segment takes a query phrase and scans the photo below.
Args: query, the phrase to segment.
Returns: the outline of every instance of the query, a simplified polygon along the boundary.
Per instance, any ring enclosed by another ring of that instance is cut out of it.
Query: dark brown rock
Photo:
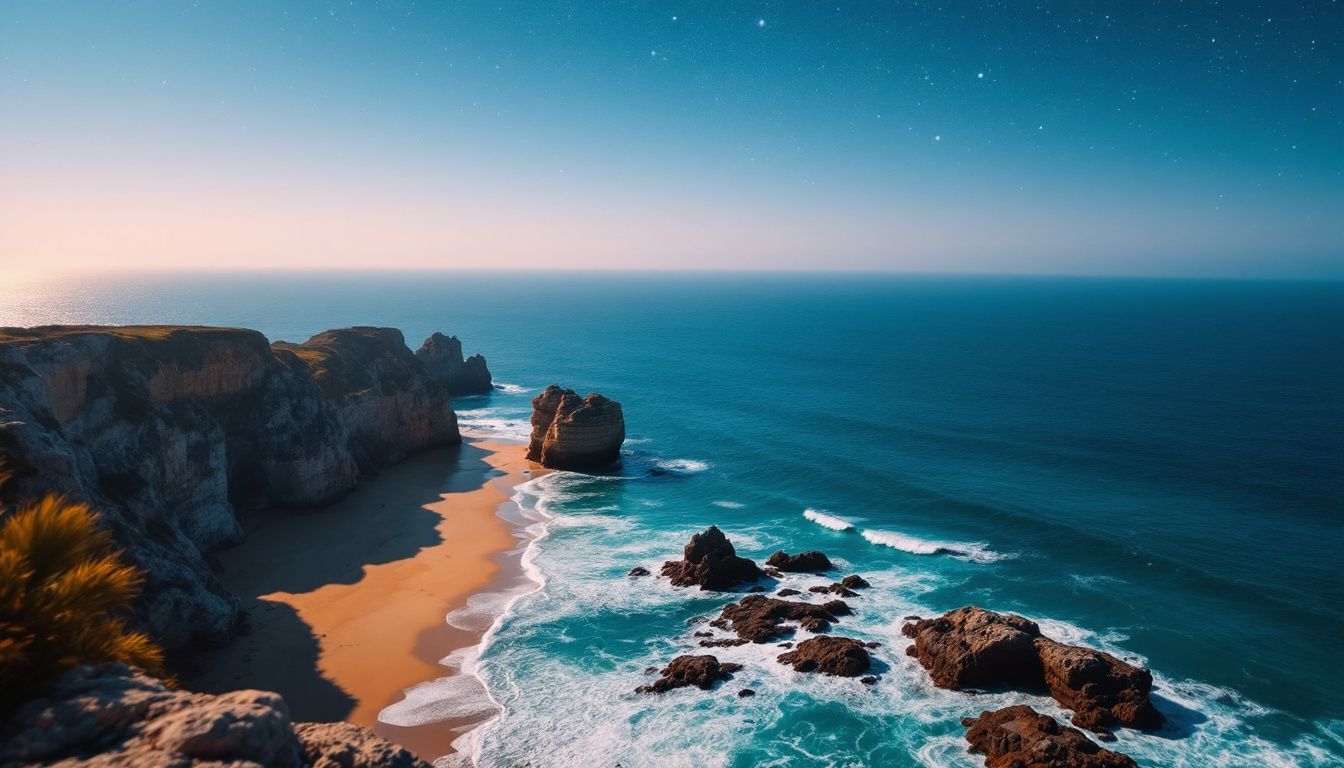
[[[814,632],[825,632],[838,619],[835,614],[823,606],[800,602],[781,600],[760,595],[749,595],[738,602],[724,607],[720,619],[726,621],[730,629],[740,637],[755,643],[765,643],[777,639],[790,631],[784,622],[796,622],[802,627]]]
[[[428,337],[415,354],[431,375],[452,396],[489,393],[493,390],[492,377],[488,369],[485,358],[478,354],[464,360],[461,341],[455,336],[447,336],[437,332]]]
[[[1127,756],[1104,749],[1086,737],[1081,731],[1061,724],[1053,718],[1043,715],[1025,704],[983,713],[977,718],[964,718],[962,724],[969,729],[965,735],[972,753],[985,755],[985,767],[990,768],[1137,768],[1135,761]]]
[[[533,400],[532,429],[527,458],[552,468],[574,470],[597,470],[611,467],[620,463],[620,450],[625,438],[625,428],[621,404],[595,393],[582,398],[572,390],[564,389],[552,384]]]
[[[747,644],[750,641],[740,638],[723,638],[725,639],[702,640],[698,642],[701,647],[735,647]]]
[[[1042,637],[1035,641],[1044,671],[1045,683],[1054,698],[1063,706],[1074,711],[1072,724],[1089,730],[1101,732],[1113,725],[1149,730],[1160,728],[1164,720],[1149,698],[1153,679],[1149,671],[1126,663],[1107,653],[1093,649],[1061,643]]]
[[[1013,614],[1000,614],[968,606],[938,617],[905,625],[901,631],[916,642],[906,651],[926,668],[937,686],[948,688],[1048,690],[1059,703],[1073,710],[1075,724],[1101,733],[1111,724],[1150,730],[1162,726],[1162,717],[1150,701],[1151,673],[1097,650],[1059,643],[1041,635],[1038,625]]]
[[[866,685],[875,685],[879,679],[877,677],[869,675],[870,676],[865,676],[860,679],[860,682]]]
[[[643,567],[635,567],[630,570],[627,575],[630,577],[641,577],[650,575],[650,571]]]
[[[756,585],[746,590],[750,593],[762,593],[766,591],[765,587],[760,585]]]
[[[861,575],[854,574],[844,577],[839,584],[848,589],[860,589],[867,588],[871,586]]]
[[[802,594],[799,590],[790,588],[785,588],[780,590],[775,594],[779,597],[785,597],[794,596]]]
[[[717,527],[713,526],[701,533],[694,534],[684,549],[682,561],[667,561],[662,568],[662,575],[669,577],[675,586],[689,586],[698,585],[703,590],[725,591],[734,589],[745,583],[759,579],[764,575],[752,560],[737,556],[733,545]]]
[[[781,571],[794,572],[812,572],[829,570],[835,568],[828,557],[822,552],[813,550],[802,552],[796,555],[790,555],[782,551],[778,551],[771,555],[765,564]]]
[[[712,689],[720,682],[731,678],[732,674],[741,669],[741,665],[733,663],[720,663],[713,655],[683,655],[675,658],[662,670],[660,678],[650,685],[637,688],[636,693],[661,693],[681,687],[696,686],[704,690]]]
[[[802,672],[811,672],[834,676],[857,677],[870,668],[870,657],[863,643],[851,638],[823,636],[808,639],[798,644],[797,648],[778,657],[778,661],[793,666],[795,670]]]
[[[739,698],[746,698],[751,697],[756,695],[755,691],[751,689],[740,689],[737,694]]]

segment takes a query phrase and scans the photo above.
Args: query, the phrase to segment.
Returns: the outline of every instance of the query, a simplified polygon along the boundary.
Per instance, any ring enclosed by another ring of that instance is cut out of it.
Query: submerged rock
[[[703,532],[693,535],[684,549],[682,561],[665,561],[661,571],[662,575],[668,577],[675,586],[699,586],[703,590],[728,591],[760,578],[765,574],[749,559],[738,556],[732,544],[716,526],[711,526]]]
[[[345,723],[292,724],[285,701],[276,693],[244,689],[216,696],[174,689],[118,663],[73,669],[55,680],[44,697],[22,704],[0,731],[0,765],[59,764],[66,767],[175,766],[265,766],[269,768],[299,768],[303,766],[341,766],[345,768],[429,768],[428,764],[364,728]]]
[[[493,388],[492,378],[484,357],[478,354],[464,359],[460,340],[455,336],[447,336],[437,332],[426,339],[415,355],[423,364],[433,378],[453,396],[489,393]]]
[[[695,686],[707,691],[713,688],[719,683],[731,678],[733,673],[738,671],[742,668],[740,664],[732,663],[720,663],[716,657],[711,655],[684,655],[674,658],[661,672],[661,677],[653,683],[636,689],[637,693],[661,693],[681,687]]]
[[[1104,749],[1086,737],[1081,731],[1061,724],[1053,718],[1039,713],[1029,706],[1020,705],[983,713],[977,718],[964,718],[961,724],[969,729],[965,735],[972,753],[984,754],[986,768],[1137,768],[1135,761],[1127,756]]]
[[[825,606],[794,601],[789,601],[758,595],[749,595],[738,602],[724,607],[718,621],[740,637],[755,643],[765,643],[778,639],[791,631],[785,622],[796,622],[799,626],[812,632],[824,632],[838,620],[836,611],[848,612],[848,606],[841,601],[833,601]]]
[[[813,550],[802,552],[796,555],[790,555],[783,551],[778,551],[771,555],[765,565],[787,572],[813,572],[831,570],[834,566],[827,556],[822,552]]]
[[[619,463],[621,446],[626,436],[621,404],[595,393],[581,399],[574,391],[552,384],[533,400],[532,429],[527,458],[554,469],[583,470],[606,469]]]
[[[641,577],[650,575],[650,571],[642,566],[637,566],[630,570],[627,575],[630,577]]]
[[[807,639],[798,644],[797,648],[778,657],[778,661],[794,667],[798,672],[813,672],[832,676],[857,677],[869,669],[871,662],[869,654],[862,642],[851,638],[824,636]]]
[[[1149,699],[1152,682],[1151,673],[1098,650],[1059,643],[1043,636],[1036,624],[1020,616],[991,612],[968,605],[939,617],[905,625],[901,632],[916,641],[906,652],[918,660],[939,687],[955,689],[980,688],[1012,688],[1028,690],[1047,690],[1060,704],[1073,710],[1075,724],[1103,734],[1111,724],[1142,729],[1158,729],[1164,720]]]

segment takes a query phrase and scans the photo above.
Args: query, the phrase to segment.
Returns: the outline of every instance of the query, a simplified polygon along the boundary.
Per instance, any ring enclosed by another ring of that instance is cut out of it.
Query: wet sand
[[[505,555],[518,545],[513,528],[496,513],[516,486],[545,471],[523,458],[526,446],[480,441],[458,447],[420,454],[388,470],[337,504],[308,513],[262,513],[247,522],[247,542],[218,556],[219,571],[226,586],[245,601],[252,629],[226,648],[204,655],[200,669],[183,675],[183,687],[214,692],[246,687],[279,691],[287,700],[295,721],[347,720],[368,727],[430,760],[452,752],[451,742],[484,717],[459,718],[405,728],[377,722],[380,709],[402,699],[402,690],[452,673],[439,662],[452,651],[477,644],[482,632],[457,629],[445,623],[445,615],[496,582],[517,580]]]

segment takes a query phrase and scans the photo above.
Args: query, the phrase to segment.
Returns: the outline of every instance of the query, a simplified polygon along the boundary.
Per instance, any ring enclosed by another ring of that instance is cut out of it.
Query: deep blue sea
[[[1055,637],[1101,647],[1151,667],[1168,730],[1153,735],[1121,731],[1115,747],[1147,766],[1344,766],[1344,285],[1337,283],[1021,278],[615,274],[347,274],[142,277],[0,284],[0,326],[54,323],[196,323],[255,327],[272,338],[299,341],[329,327],[369,324],[399,326],[413,347],[435,329],[462,336],[468,352],[484,352],[502,391],[456,404],[465,430],[525,436],[529,398],[552,381],[621,401],[629,435],[625,468],[617,477],[548,476],[519,489],[518,501],[547,526],[526,557],[545,585],[514,602],[479,660],[478,672],[505,713],[473,737],[481,766],[974,766],[981,762],[965,753],[959,718],[1013,702],[1060,714],[1049,698],[1012,694],[969,695],[935,689],[903,651],[902,619],[971,604],[1028,615]],[[707,524],[718,524],[746,556],[819,548],[874,583],[835,631],[880,643],[878,685],[800,675],[774,662],[775,646],[719,649],[719,657],[747,664],[734,681],[712,693],[684,690],[656,698],[632,694],[649,668],[696,647],[688,619],[717,613],[725,598],[624,576],[634,565],[656,569]]]

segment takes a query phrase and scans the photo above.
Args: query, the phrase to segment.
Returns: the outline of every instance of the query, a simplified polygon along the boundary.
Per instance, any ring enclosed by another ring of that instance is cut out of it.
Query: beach
[[[244,520],[248,540],[243,545],[217,553],[218,569],[225,586],[243,599],[250,627],[235,643],[206,655],[200,667],[183,674],[183,687],[210,692],[242,688],[274,690],[286,697],[294,721],[346,720],[369,727],[429,760],[452,752],[451,741],[491,714],[480,710],[411,726],[395,726],[378,721],[379,711],[401,700],[405,689],[449,675],[452,671],[440,663],[450,652],[478,644],[485,627],[457,628],[445,622],[448,613],[464,607],[471,595],[520,578],[515,528],[497,513],[509,500],[515,486],[541,474],[540,467],[524,459],[525,445],[478,441],[413,456],[329,507],[302,513],[267,511]]]

